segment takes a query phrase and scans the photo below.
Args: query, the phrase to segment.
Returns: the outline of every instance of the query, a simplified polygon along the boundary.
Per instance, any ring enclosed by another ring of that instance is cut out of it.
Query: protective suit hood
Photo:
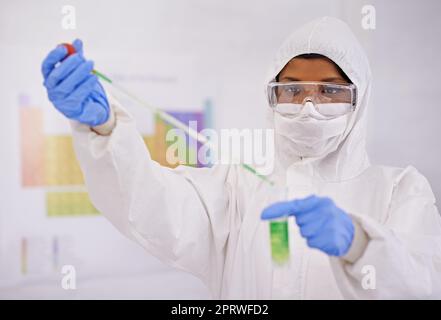
[[[278,51],[270,67],[265,85],[274,80],[277,75],[292,58],[302,54],[316,53],[327,57],[337,64],[357,87],[357,102],[356,109],[349,118],[346,128],[333,149],[318,158],[302,158],[297,154],[289,151],[287,147],[288,141],[276,133],[275,147],[276,151],[275,172],[279,174],[286,171],[292,165],[302,163],[312,165],[314,172],[326,181],[339,181],[349,179],[358,175],[370,165],[365,146],[367,105],[369,99],[371,84],[371,73],[368,60],[361,46],[348,26],[340,20],[332,17],[324,17],[312,21],[306,24],[293,33],[287,38]],[[274,128],[274,112],[268,107],[268,122],[270,127]]]

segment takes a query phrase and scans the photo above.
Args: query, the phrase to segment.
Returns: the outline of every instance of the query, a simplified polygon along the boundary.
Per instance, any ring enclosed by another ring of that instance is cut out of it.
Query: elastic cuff
[[[98,126],[97,126],[90,128],[95,132],[100,135],[106,136],[111,134],[116,125],[116,119],[114,111],[111,105],[110,107],[110,113],[109,118],[105,123]]]
[[[367,233],[363,230],[360,224],[354,219],[352,219],[354,226],[354,236],[353,241],[349,250],[346,254],[340,258],[346,261],[346,262],[353,263],[361,257],[365,250],[368,244],[369,240]]]

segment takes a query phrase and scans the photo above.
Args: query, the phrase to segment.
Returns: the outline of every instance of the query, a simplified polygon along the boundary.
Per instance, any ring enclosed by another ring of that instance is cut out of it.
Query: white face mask
[[[333,151],[337,148],[341,138],[347,126],[348,119],[348,115],[340,116],[336,118],[325,120],[320,118],[321,114],[318,114],[311,102],[307,102],[302,110],[301,114],[294,118],[285,117],[276,112],[274,113],[275,129],[275,133],[283,138],[279,146],[286,155],[296,155],[300,157],[322,157]]]

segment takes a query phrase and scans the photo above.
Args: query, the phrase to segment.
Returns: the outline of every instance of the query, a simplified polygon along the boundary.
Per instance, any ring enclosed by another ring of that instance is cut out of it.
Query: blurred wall
[[[438,16],[441,9],[441,1],[415,1],[411,0],[371,1],[357,1],[346,1],[343,7],[342,17],[349,23],[367,51],[373,73],[373,90],[369,113],[368,140],[368,149],[373,163],[402,167],[412,165],[427,177],[437,198],[441,198],[441,170],[440,166],[441,152],[439,140],[441,129],[439,125],[441,114],[440,104],[438,100],[438,74],[441,69],[441,61],[438,54],[441,50],[441,21]],[[366,31],[362,29],[357,13],[365,2],[374,5],[377,15],[377,25],[375,31]]]

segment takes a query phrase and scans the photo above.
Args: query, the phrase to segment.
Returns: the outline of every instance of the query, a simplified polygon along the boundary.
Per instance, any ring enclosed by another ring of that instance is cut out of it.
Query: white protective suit
[[[277,167],[271,178],[288,185],[290,199],[313,194],[329,197],[351,216],[356,225],[356,240],[365,233],[367,241],[355,258],[334,258],[307,246],[294,221],[290,222],[291,261],[289,269],[274,268],[270,257],[268,224],[259,219],[263,208],[274,201],[267,185],[238,166],[230,165],[216,165],[211,168],[179,167],[173,170],[161,166],[151,160],[149,153],[131,118],[116,101],[110,101],[116,117],[116,125],[109,136],[97,134],[84,124],[72,123],[75,148],[93,203],[120,232],[142,245],[146,250],[168,264],[196,275],[208,286],[214,298],[264,299],[279,298],[297,299],[384,298],[441,298],[441,220],[435,204],[435,198],[427,181],[414,167],[400,168],[370,165],[365,148],[365,121],[371,82],[370,68],[363,51],[346,25],[335,18],[322,18],[309,23],[297,31],[284,43],[272,65],[267,82],[274,78],[288,61],[299,54],[316,53],[326,56],[338,64],[358,88],[358,103],[356,112],[351,116],[344,133],[326,155],[316,159],[299,159],[287,141],[276,133]],[[362,287],[367,271],[371,277],[374,268],[375,289]],[[268,110],[271,122],[273,114]]]

